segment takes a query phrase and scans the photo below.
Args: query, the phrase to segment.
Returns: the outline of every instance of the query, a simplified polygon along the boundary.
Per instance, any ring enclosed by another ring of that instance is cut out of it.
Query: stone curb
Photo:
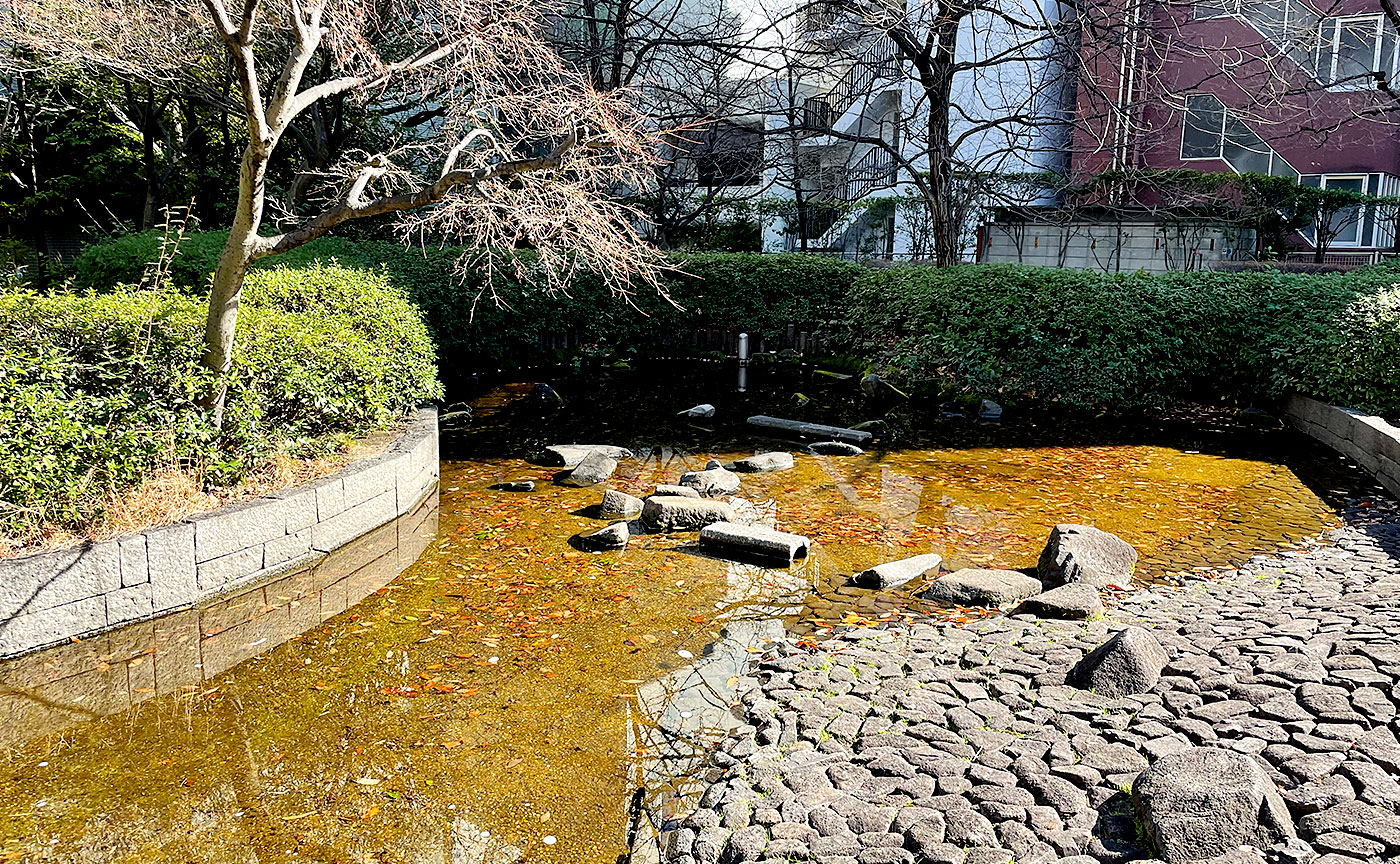
[[[1285,419],[1298,430],[1353,460],[1392,494],[1400,497],[1400,430],[1381,418],[1294,394],[1287,399],[1284,411]]]
[[[411,511],[437,484],[439,476],[437,410],[420,408],[406,431],[382,453],[355,462],[333,475],[304,485],[194,516],[180,522],[121,537],[0,561],[0,660],[75,638],[91,635],[187,607],[227,591],[298,569],[356,538]]]

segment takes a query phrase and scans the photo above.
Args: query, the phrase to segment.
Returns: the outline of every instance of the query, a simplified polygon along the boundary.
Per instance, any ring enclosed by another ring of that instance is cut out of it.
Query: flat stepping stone
[[[741,481],[737,474],[717,465],[698,472],[687,472],[681,476],[678,485],[694,489],[703,497],[713,498],[734,494],[740,489]]]
[[[1031,614],[1037,617],[1070,620],[1084,620],[1100,617],[1104,612],[1104,605],[1098,590],[1089,585],[1079,584],[1069,584],[1026,598],[1015,612],[1020,613]]]
[[[763,428],[774,429],[811,438],[825,438],[857,444],[865,444],[871,441],[873,437],[871,433],[866,431],[791,420],[763,415],[756,415],[748,418],[748,423]]]
[[[899,586],[936,569],[941,565],[942,559],[938,554],[930,553],[881,564],[856,574],[853,578],[854,583],[860,587],[879,588],[887,588]]]
[[[697,531],[709,524],[720,522],[734,522],[738,518],[733,508],[725,502],[695,497],[671,496],[653,496],[645,500],[641,519],[649,529],[662,532]]]
[[[488,488],[495,491],[520,492],[532,492],[536,489],[534,481],[509,481],[491,485]]]
[[[705,551],[723,556],[730,556],[791,564],[794,559],[805,557],[810,550],[810,540],[806,537],[757,525],[744,525],[727,522],[718,522],[707,525],[700,529],[700,544]]]
[[[734,461],[734,466],[736,471],[748,473],[764,473],[781,471],[793,468],[796,463],[791,453],[783,452],[766,452]]]
[[[591,453],[598,452],[615,460],[634,459],[634,454],[628,449],[614,445],[598,444],[556,444],[544,448],[539,458],[544,464],[555,467],[574,468]]]
[[[810,454],[819,455],[853,457],[862,455],[865,451],[858,446],[840,441],[826,441],[810,444],[807,449]]]
[[[700,493],[697,489],[687,486],[683,486],[671,484],[659,484],[648,498],[659,496],[685,497],[696,498],[702,497]]]
[[[587,551],[598,552],[625,548],[628,544],[630,539],[630,530],[626,521],[619,521],[605,527],[592,532],[578,535],[577,540],[579,546]]]
[[[974,569],[968,568],[943,575],[928,586],[921,594],[921,598],[969,606],[999,607],[1039,593],[1042,586],[1038,580],[1014,570],[986,569]]]

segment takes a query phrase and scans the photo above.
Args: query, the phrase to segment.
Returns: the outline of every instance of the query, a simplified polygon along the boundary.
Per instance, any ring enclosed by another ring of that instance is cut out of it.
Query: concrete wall
[[[1079,268],[1113,272],[1160,272],[1209,269],[1215,262],[1226,259],[1231,240],[1223,229],[1209,226],[1197,226],[1180,230],[1176,227],[1147,223],[1108,224],[1083,222],[1060,225],[1028,223],[989,223],[985,225],[980,263],[1013,263],[1035,266]]]
[[[221,594],[303,568],[346,543],[415,509],[438,483],[438,445],[436,412],[424,409],[415,418],[406,432],[384,453],[354,463],[329,478],[189,518],[182,522],[119,538],[0,561],[0,660],[69,639],[98,633],[188,607]]]
[[[1295,395],[1290,397],[1285,407],[1285,417],[1289,423],[1311,437],[1331,447],[1357,463],[1391,493],[1400,498],[1400,429],[1380,418],[1349,409],[1337,407],[1305,397]]]

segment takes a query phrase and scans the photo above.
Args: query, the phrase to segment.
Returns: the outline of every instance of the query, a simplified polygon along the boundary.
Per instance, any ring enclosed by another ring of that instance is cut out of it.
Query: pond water
[[[552,379],[565,404],[536,397],[532,381],[475,388],[472,426],[444,437],[440,496],[407,522],[356,543],[336,570],[349,581],[302,576],[211,607],[0,665],[0,711],[11,747],[0,762],[0,861],[120,861],[603,862],[625,858],[639,807],[663,813],[678,806],[694,744],[722,731],[725,703],[747,656],[786,630],[812,639],[840,627],[921,614],[966,619],[979,612],[927,605],[909,589],[874,593],[845,586],[850,572],[881,561],[927,551],[943,553],[949,566],[1032,567],[1051,524],[1089,522],[1121,535],[1139,549],[1144,580],[1199,566],[1224,565],[1319,534],[1361,481],[1334,459],[1286,430],[1241,427],[1213,415],[1081,425],[1012,409],[998,426],[911,412],[898,397],[867,398],[851,383],[796,368],[754,371],[750,393],[734,394],[728,368],[691,366]],[[745,477],[741,495],[751,516],[813,538],[813,554],[790,569],[772,570],[699,556],[689,535],[637,537],[623,552],[588,555],[570,546],[570,535],[603,524],[587,516],[602,491],[552,485],[552,471],[520,458],[546,441],[609,442],[635,448],[610,486],[639,494],[688,470],[785,445],[741,423],[752,412],[843,424],[884,416],[903,438],[857,458],[800,456],[794,471]],[[699,401],[717,405],[716,424],[696,424],[675,414]],[[529,495],[490,490],[494,482],[528,479],[539,484]]]

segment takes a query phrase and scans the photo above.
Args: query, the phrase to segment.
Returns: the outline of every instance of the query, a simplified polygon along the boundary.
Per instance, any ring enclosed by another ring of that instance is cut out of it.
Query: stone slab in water
[[[855,445],[841,441],[825,441],[813,443],[807,447],[808,452],[814,455],[842,456],[851,457],[858,456],[864,453],[863,449]]]
[[[625,548],[630,540],[630,530],[626,521],[619,521],[593,532],[579,535],[577,539],[579,546],[588,551],[604,551]]]
[[[601,451],[595,450],[585,456],[583,460],[559,479],[560,483],[567,486],[582,487],[591,486],[603,482],[611,477],[617,466],[617,460]]]
[[[491,490],[513,492],[532,492],[536,489],[534,481],[509,481],[495,484],[489,487]]]
[[[697,489],[687,486],[683,486],[671,484],[658,484],[650,497],[663,496],[698,498],[702,497],[700,493]]]
[[[652,530],[667,532],[678,531],[697,531],[714,522],[733,522],[737,518],[734,509],[727,503],[715,500],[680,496],[653,496],[645,500],[642,515],[643,523]]]
[[[865,444],[871,441],[873,437],[870,432],[845,428],[772,417],[764,415],[756,415],[748,418],[748,423],[759,427],[778,430],[802,436],[833,439],[858,444]]]
[[[1085,583],[1099,589],[1111,584],[1127,587],[1131,584],[1132,573],[1138,557],[1136,550],[1128,543],[1115,535],[1087,525],[1059,524],[1054,527],[1038,562],[1038,575],[1047,585],[1056,586],[1071,583]]]
[[[679,481],[680,486],[694,489],[705,497],[719,497],[733,494],[739,490],[741,483],[740,479],[736,474],[721,467],[713,467],[703,471],[683,473]]]
[[[923,598],[964,605],[997,607],[1040,593],[1041,582],[1015,570],[986,569],[962,569],[942,576],[930,585],[922,594]]]
[[[598,513],[605,518],[624,517],[632,516],[641,512],[643,505],[642,500],[626,493],[609,488],[604,494],[598,508]]]
[[[896,587],[937,569],[942,561],[941,555],[929,553],[895,561],[883,563],[859,573],[853,577],[854,583],[862,587],[883,588]]]
[[[783,452],[768,452],[737,460],[734,464],[735,470],[748,473],[759,473],[783,471],[793,468],[795,464],[794,458],[791,453]]]
[[[727,522],[720,522],[707,525],[700,530],[700,542],[705,551],[725,556],[778,561],[789,564],[796,558],[805,557],[808,553],[811,543],[807,537],[780,531],[760,525],[743,525]]]
[[[592,452],[600,452],[615,460],[620,460],[633,458],[631,451],[620,446],[601,444],[559,444],[546,447],[540,455],[540,461],[549,466],[569,468],[574,468]]]

